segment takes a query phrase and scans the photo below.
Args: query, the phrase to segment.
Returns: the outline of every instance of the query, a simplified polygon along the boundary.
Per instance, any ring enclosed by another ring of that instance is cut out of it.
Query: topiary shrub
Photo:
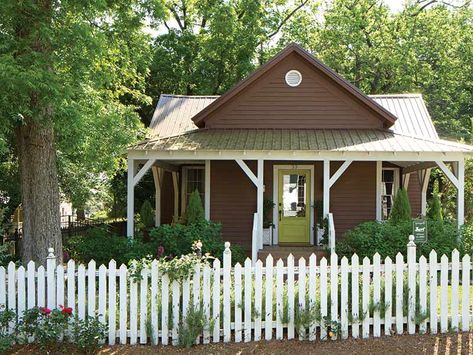
[[[186,212],[186,224],[189,225],[201,223],[205,221],[203,205],[201,200],[200,195],[198,190],[194,190],[190,195],[188,204]]]
[[[145,200],[142,205],[140,210],[140,214],[141,222],[142,223],[144,228],[147,229],[154,227],[155,220],[154,211],[151,204],[148,200]]]
[[[389,217],[390,221],[394,223],[398,223],[411,220],[411,208],[407,192],[405,189],[401,188],[397,193],[394,199],[393,205]]]

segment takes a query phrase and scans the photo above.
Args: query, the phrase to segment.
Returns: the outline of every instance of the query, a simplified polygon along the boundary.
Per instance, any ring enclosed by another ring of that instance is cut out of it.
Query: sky
[[[390,8],[392,12],[399,12],[402,8],[402,6],[404,2],[404,0],[383,0],[384,3]]]

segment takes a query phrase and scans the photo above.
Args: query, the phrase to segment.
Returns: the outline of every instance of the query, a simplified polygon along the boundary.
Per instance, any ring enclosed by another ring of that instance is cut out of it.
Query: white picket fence
[[[223,258],[223,268],[217,259],[212,266],[196,267],[192,276],[182,281],[170,281],[168,275],[162,273],[156,261],[152,263],[151,270],[141,270],[141,280],[131,278],[125,264],[117,268],[114,261],[97,269],[94,260],[87,265],[77,265],[71,259],[66,266],[57,265],[51,249],[46,268],[30,262],[26,268],[11,263],[7,269],[0,267],[0,305],[16,311],[20,316],[25,309],[37,306],[57,307],[61,304],[72,308],[80,318],[97,315],[108,327],[108,343],[177,344],[180,326],[184,322],[189,309],[202,309],[209,325],[197,339],[199,343],[302,338],[303,339],[354,338],[408,333],[443,332],[454,330],[469,331],[473,319],[470,298],[472,265],[468,254],[460,261],[458,250],[452,253],[450,263],[446,255],[441,256],[439,264],[436,252],[432,251],[428,260],[422,256],[416,263],[416,247],[412,239],[407,246],[408,252],[407,263],[399,253],[394,261],[387,257],[382,264],[378,253],[372,259],[364,258],[361,263],[355,254],[350,261],[344,257],[339,261],[336,254],[332,254],[329,261],[323,257],[318,264],[315,254],[307,260],[300,258],[296,267],[293,256],[288,256],[286,265],[279,259],[274,266],[272,255],[268,256],[265,263],[258,261],[253,266],[250,258],[242,265],[231,266],[231,251],[227,242]]]

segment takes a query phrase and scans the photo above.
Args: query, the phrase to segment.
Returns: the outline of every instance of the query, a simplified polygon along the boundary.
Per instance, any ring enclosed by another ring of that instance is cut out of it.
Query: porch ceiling
[[[473,156],[473,146],[437,139],[416,137],[399,134],[392,131],[371,129],[319,130],[306,129],[300,130],[289,129],[285,130],[277,129],[201,129],[178,135],[160,139],[149,139],[129,148],[132,151],[152,150],[157,151],[289,151],[319,151],[352,152],[436,152],[462,153]]]

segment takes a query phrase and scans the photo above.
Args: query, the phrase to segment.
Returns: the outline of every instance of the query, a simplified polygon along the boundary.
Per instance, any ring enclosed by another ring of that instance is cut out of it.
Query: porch
[[[251,252],[252,261],[263,258],[270,252],[275,258],[293,253],[296,257],[305,256],[313,252],[321,252],[319,227],[321,221],[319,215],[328,219],[328,248],[334,252],[337,238],[342,236],[344,231],[368,220],[382,220],[388,215],[394,194],[401,186],[407,189],[413,206],[413,217],[425,215],[427,206],[427,187],[431,169],[438,166],[458,189],[458,204],[457,217],[459,226],[463,225],[464,168],[463,157],[456,156],[456,160],[421,161],[422,157],[434,156],[446,158],[444,154],[435,153],[417,154],[365,154],[363,158],[352,154],[341,154],[331,159],[316,160],[322,153],[307,154],[303,152],[282,155],[277,152],[265,152],[266,159],[262,159],[262,154],[243,152],[231,158],[227,152],[201,154],[195,153],[182,156],[184,152],[150,152],[146,155],[157,156],[146,160],[129,154],[128,197],[128,235],[133,236],[134,187],[148,170],[152,170],[156,191],[156,225],[175,221],[185,213],[187,192],[198,183],[202,198],[206,219],[223,223],[223,238],[233,243],[242,244]],[[263,235],[263,203],[265,198],[274,201],[275,205],[270,217],[274,226],[272,239],[265,243]],[[189,180],[191,170],[199,170],[198,177],[194,182]],[[294,246],[294,243],[305,243],[303,247]],[[283,245],[292,241],[292,246]],[[340,160],[344,156],[350,159]]]

